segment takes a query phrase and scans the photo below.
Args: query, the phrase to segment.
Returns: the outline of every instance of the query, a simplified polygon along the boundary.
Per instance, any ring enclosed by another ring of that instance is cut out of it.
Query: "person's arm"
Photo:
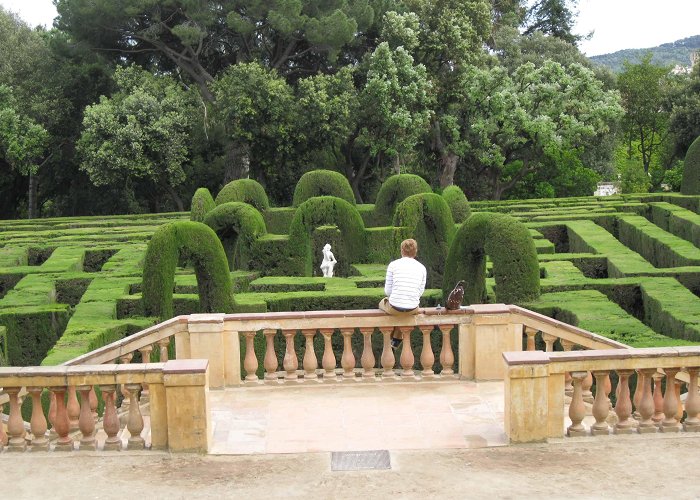
[[[386,296],[389,297],[391,294],[392,289],[393,285],[393,269],[391,265],[391,263],[387,268],[384,291]]]
[[[423,268],[422,278],[421,283],[419,287],[419,296],[422,296],[423,292],[424,293],[426,282],[426,273],[427,275],[425,268]]]

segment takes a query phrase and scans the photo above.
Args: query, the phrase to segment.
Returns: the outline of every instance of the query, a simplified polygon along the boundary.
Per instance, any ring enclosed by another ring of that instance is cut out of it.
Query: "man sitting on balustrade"
[[[385,291],[386,297],[380,301],[379,308],[390,315],[408,315],[417,314],[420,298],[425,289],[427,271],[425,266],[416,260],[418,246],[414,239],[406,239],[401,244],[401,258],[391,262],[387,268],[385,283]],[[402,340],[402,333],[396,328],[392,334],[392,347],[397,349]]]

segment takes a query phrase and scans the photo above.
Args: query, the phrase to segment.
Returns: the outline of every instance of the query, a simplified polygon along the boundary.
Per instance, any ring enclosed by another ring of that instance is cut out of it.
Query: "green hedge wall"
[[[292,207],[277,207],[275,208],[271,208],[263,212],[263,215],[268,232],[274,234],[282,234],[287,235],[289,231],[296,209]]]
[[[300,205],[297,210],[290,228],[289,247],[292,258],[297,264],[297,275],[311,276],[313,264],[317,256],[311,246],[311,233],[317,227],[327,225],[336,225],[341,232],[342,236],[342,245],[332,250],[338,261],[344,260],[350,263],[361,262],[365,254],[365,245],[364,224],[360,215],[353,205],[340,198],[328,196],[311,198]]]
[[[460,224],[467,220],[471,213],[470,206],[466,196],[460,187],[455,185],[450,185],[443,190],[442,195],[450,208],[454,222]]]
[[[268,209],[270,206],[268,198],[263,186],[253,179],[238,179],[227,184],[218,194],[215,201],[217,205],[219,205],[230,202],[243,202],[252,205],[262,212]]]
[[[410,196],[399,204],[394,215],[393,226],[410,228],[413,237],[418,243],[418,254],[417,259],[425,265],[427,270],[426,288],[442,288],[445,263],[450,244],[455,234],[455,226],[449,206],[442,196],[432,193],[423,193]],[[394,245],[398,247],[401,241],[395,241]]]
[[[174,315],[173,302],[173,293],[175,272],[182,252],[194,266],[198,285],[201,311],[229,313],[233,311],[233,295],[230,274],[225,252],[215,232],[208,226],[202,223],[186,221],[167,223],[156,230],[148,245],[145,258],[142,285],[144,309],[147,315],[156,316],[163,320],[170,319]]]
[[[495,284],[496,301],[507,303],[521,303],[536,299],[540,294],[540,275],[538,259],[533,239],[525,225],[509,215],[494,213],[478,213],[471,216],[458,230],[450,247],[445,270],[445,280],[443,287],[444,301],[456,282],[461,279],[465,281],[465,304],[485,302],[486,296],[486,254],[492,259]]]
[[[389,177],[381,186],[376,199],[374,220],[377,225],[387,225],[391,223],[396,208],[403,200],[412,195],[422,193],[432,193],[432,190],[427,182],[419,176],[411,174],[402,174]]]
[[[293,206],[297,208],[300,204],[313,197],[324,196],[332,196],[340,198],[350,203],[355,204],[355,197],[351,187],[346,177],[342,174],[338,172],[329,170],[315,170],[304,173],[296,185],[293,197]]]
[[[700,136],[693,141],[686,154],[683,167],[683,175],[681,183],[681,193],[689,195],[696,195],[700,194]]]
[[[197,222],[203,222],[206,215],[217,206],[210,192],[207,188],[200,188],[195,191],[191,203],[190,220]]]
[[[248,269],[250,260],[253,254],[253,243],[257,238],[266,234],[266,226],[262,215],[254,206],[241,202],[229,202],[219,205],[205,216],[204,223],[213,229],[221,241],[228,259],[229,269]]]

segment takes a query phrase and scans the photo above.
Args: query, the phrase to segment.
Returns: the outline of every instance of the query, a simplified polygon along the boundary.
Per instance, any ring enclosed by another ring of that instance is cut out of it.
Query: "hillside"
[[[588,58],[596,64],[610,68],[613,72],[619,72],[623,70],[623,61],[637,62],[648,52],[652,52],[652,63],[665,66],[674,66],[678,64],[685,66],[690,65],[690,57],[693,51],[700,50],[700,35],[697,35],[654,47],[641,49],[627,49],[608,54],[593,56]]]

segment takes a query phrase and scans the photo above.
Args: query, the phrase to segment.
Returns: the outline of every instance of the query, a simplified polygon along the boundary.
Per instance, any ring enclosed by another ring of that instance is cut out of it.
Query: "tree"
[[[682,158],[696,137],[700,136],[700,64],[696,63],[690,76],[680,78],[676,85],[672,85],[665,110],[670,110],[669,131],[673,137],[676,157]]]
[[[115,78],[118,91],[111,97],[102,97],[99,103],[86,107],[83,132],[77,144],[78,151],[82,158],[81,169],[85,171],[96,186],[120,184],[125,181],[144,180],[154,186],[156,200],[160,190],[165,191],[171,196],[179,211],[184,211],[182,200],[174,188],[183,182],[186,177],[184,166],[188,158],[188,137],[197,108],[195,98],[167,76],[155,76],[134,66],[116,70]]]
[[[664,110],[665,90],[668,84],[669,68],[652,65],[650,52],[638,64],[624,63],[624,69],[618,79],[618,85],[622,98],[622,103],[626,112],[623,122],[625,138],[628,148],[628,158],[633,158],[633,146],[637,141],[637,147],[641,157],[644,172],[648,173],[653,159],[665,145],[668,137],[668,131],[669,113]]]
[[[465,141],[469,146],[468,154],[490,180],[493,198],[498,199],[527,175],[538,170],[548,162],[560,162],[574,150],[580,154],[597,135],[605,132],[622,113],[617,92],[604,90],[592,71],[574,63],[566,68],[556,62],[548,61],[538,69],[531,63],[524,64],[511,75],[502,67],[486,69],[472,68],[465,79],[465,107],[471,127]]]
[[[525,20],[525,25],[524,34],[529,35],[538,31],[546,35],[558,38],[570,44],[574,45],[583,38],[581,35],[575,35],[572,31],[575,25],[575,18],[577,14],[575,10],[578,0],[537,0],[528,8]]]

